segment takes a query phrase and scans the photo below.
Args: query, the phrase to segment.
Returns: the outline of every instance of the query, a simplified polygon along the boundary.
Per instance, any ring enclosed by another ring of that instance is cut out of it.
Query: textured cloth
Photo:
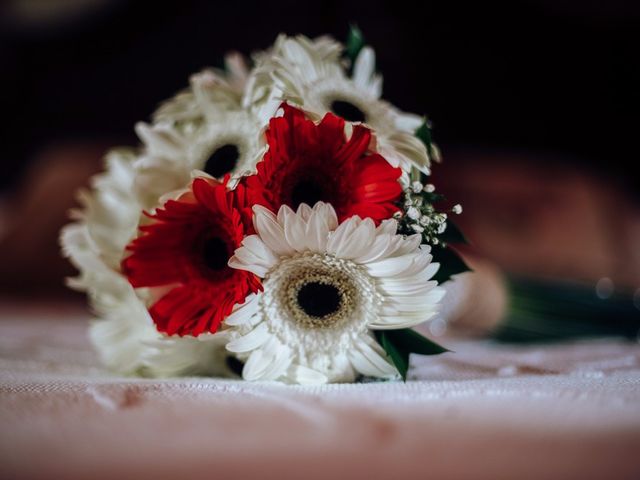
[[[547,346],[507,347],[480,341],[442,341],[456,352],[434,357],[414,357],[409,381],[308,387],[199,378],[152,380],[111,376],[99,364],[86,337],[86,313],[66,307],[12,308],[7,305],[0,307],[0,479],[45,478],[49,479],[200,478],[358,478],[591,479],[640,478],[640,345],[611,340]]]

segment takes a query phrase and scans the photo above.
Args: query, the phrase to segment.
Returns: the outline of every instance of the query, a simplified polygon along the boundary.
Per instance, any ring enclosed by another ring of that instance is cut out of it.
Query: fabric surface
[[[306,387],[200,378],[156,380],[115,377],[101,368],[86,337],[87,314],[74,308],[52,305],[21,307],[4,304],[0,310],[0,479],[243,478],[357,478],[592,479],[640,478],[640,345],[613,340],[542,346],[502,346],[480,341],[442,340],[454,352],[435,357],[414,357],[409,381]]]

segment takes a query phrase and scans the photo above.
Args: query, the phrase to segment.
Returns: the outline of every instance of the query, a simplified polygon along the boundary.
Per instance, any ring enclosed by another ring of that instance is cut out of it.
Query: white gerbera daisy
[[[93,307],[98,316],[90,326],[89,335],[103,363],[113,371],[127,375],[135,374],[153,377],[166,377],[186,375],[228,376],[232,373],[226,361],[229,354],[225,349],[225,344],[232,338],[231,333],[222,331],[214,334],[204,334],[197,337],[170,337],[158,332],[150,316],[144,301],[139,298],[127,282],[128,289],[127,294],[117,298],[108,299],[104,296],[93,302]]]
[[[145,357],[155,350],[147,342],[157,341],[160,337],[144,305],[127,282],[128,289],[125,294],[109,299],[103,296],[92,297],[92,306],[97,316],[92,322],[89,331],[89,336],[103,364],[111,370],[125,375],[142,374],[146,366]],[[125,277],[119,276],[122,280],[126,281]]]
[[[120,263],[126,246],[135,235],[139,220],[141,209],[133,193],[135,151],[122,149],[109,152],[106,157],[106,170],[92,179],[93,191],[81,191],[79,198],[83,208],[71,212],[76,222],[66,226],[61,233],[61,244],[65,255],[80,272],[78,276],[68,280],[69,286],[81,291],[86,291],[92,308],[100,318],[91,325],[90,334],[104,363],[111,368],[122,373],[134,373],[144,365],[143,358],[147,348],[143,343],[159,336],[142,303],[135,295],[132,287],[120,271]]]
[[[144,363],[144,374],[156,377],[195,376],[230,376],[233,372],[227,360],[231,357],[224,347],[231,337],[229,332],[221,331],[214,334],[203,334],[197,337],[170,337],[163,335],[159,339],[145,342]]]
[[[395,167],[399,166],[408,172],[412,166],[427,174],[429,169],[431,159],[423,142],[414,135],[425,120],[420,116],[402,112],[380,98],[382,93],[382,77],[375,73],[375,52],[369,47],[364,47],[356,58],[351,79],[346,75],[337,55],[320,55],[308,48],[309,40],[302,37],[280,39],[280,47],[270,56],[266,56],[255,70],[260,79],[254,79],[250,87],[263,92],[271,82],[271,95],[277,99],[285,99],[320,117],[330,111],[352,122],[362,122],[370,126],[376,133],[378,151]]]
[[[143,123],[136,124],[136,130],[144,145],[143,152],[136,166],[136,181],[135,190],[144,209],[154,208],[160,198],[185,188],[193,176],[201,176],[205,174],[220,179],[227,174],[240,175],[253,171],[257,162],[264,152],[264,143],[261,133],[277,107],[268,112],[261,105],[262,112],[258,116],[244,98],[248,77],[248,70],[244,59],[238,52],[225,56],[225,71],[210,69],[191,76],[189,88],[164,104],[153,116],[154,123],[150,125]]]
[[[229,262],[230,266],[252,272],[263,279],[263,292],[248,300],[226,324],[244,334],[228,344],[227,349],[246,361],[242,376],[248,380],[278,380],[299,383],[316,383],[354,380],[358,374],[386,378],[397,376],[397,371],[373,336],[372,330],[408,328],[432,318],[444,293],[431,278],[440,266],[431,262],[429,247],[420,245],[420,235],[405,236],[396,234],[397,221],[385,220],[377,228],[371,219],[350,218],[339,225],[335,211],[331,205],[320,202],[312,208],[302,203],[296,213],[287,206],[281,207],[277,216],[261,206],[254,206],[254,224],[257,234],[246,237]]]
[[[243,96],[249,73],[244,57],[236,51],[225,56],[225,70],[213,69],[207,69],[190,77],[190,86],[162,104],[152,116],[154,123],[170,124],[176,128],[189,130],[201,123],[211,114],[211,110],[218,111],[236,110],[240,109]]]
[[[126,246],[136,234],[142,208],[133,192],[135,173],[133,166],[137,156],[133,150],[121,149],[108,152],[105,171],[93,178],[91,191],[81,191],[79,199],[83,207],[72,212],[75,222],[64,227],[61,233],[61,243],[64,254],[79,271],[79,276],[67,280],[70,287],[87,293],[92,309],[96,315],[89,329],[89,335],[103,363],[112,370],[124,374],[142,374],[152,376],[167,376],[175,374],[200,374],[221,375],[230,373],[224,360],[227,355],[224,345],[230,338],[227,334],[204,335],[197,339],[189,337],[170,339],[158,332],[148,312],[144,296],[150,292],[136,292],[121,271],[120,265]]]
[[[241,175],[254,170],[256,164],[263,154],[265,147],[262,131],[263,125],[250,113],[238,110],[213,113],[206,122],[189,131],[176,129],[166,124],[159,124],[152,126],[142,123],[136,124],[136,130],[145,145],[145,150],[135,164],[136,173],[135,190],[143,208],[148,209],[155,207],[161,197],[186,187],[194,175],[199,176],[208,175],[214,178],[221,179],[227,174]]]
[[[314,77],[341,74],[340,59],[344,46],[327,36],[321,36],[313,40],[301,35],[292,38],[280,33],[271,49],[253,54],[253,59],[256,66],[248,76],[243,101],[244,108],[252,112],[266,123],[274,114],[284,99],[283,90],[274,82],[273,73],[273,58],[280,58],[289,67],[295,70],[296,76],[309,76]]]
[[[105,160],[105,172],[94,177],[91,182],[92,190],[81,190],[77,196],[82,208],[73,210],[71,215],[77,222],[66,227],[62,232],[64,241],[66,229],[86,229],[86,235],[68,234],[63,244],[68,255],[73,258],[75,252],[88,248],[108,267],[118,268],[126,245],[135,234],[141,210],[133,192],[134,175],[133,164],[136,158],[135,152],[130,149],[115,149],[108,153]],[[79,248],[74,248],[76,240],[80,242]]]
[[[224,347],[231,337],[225,332],[202,335],[197,338],[191,337],[170,338],[158,332],[148,312],[145,300],[138,296],[124,275],[102,262],[84,224],[72,224],[63,230],[61,239],[65,253],[80,272],[79,276],[68,281],[70,287],[87,292],[92,309],[96,315],[90,326],[89,335],[103,364],[115,372],[127,375],[138,374],[157,377],[191,374],[198,375],[227,375],[231,374],[225,360],[228,355]]]

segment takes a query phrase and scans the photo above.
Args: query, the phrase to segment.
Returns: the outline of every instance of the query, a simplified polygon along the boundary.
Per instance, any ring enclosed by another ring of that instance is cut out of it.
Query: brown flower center
[[[226,144],[216,149],[211,155],[210,155],[205,164],[204,169],[205,172],[216,178],[220,178],[229,173],[236,167],[240,154],[238,147],[232,144]]]
[[[210,270],[218,271],[226,268],[229,257],[229,255],[226,243],[221,237],[209,237],[203,243],[203,247],[202,254],[204,263]]]
[[[347,101],[341,100],[334,100],[330,106],[331,111],[337,115],[350,122],[365,122],[366,117],[363,111],[352,103]]]
[[[317,282],[311,282],[302,286],[299,290],[297,296],[298,305],[308,316],[321,318],[334,313],[340,309],[341,303],[341,296],[340,292],[334,285]]]

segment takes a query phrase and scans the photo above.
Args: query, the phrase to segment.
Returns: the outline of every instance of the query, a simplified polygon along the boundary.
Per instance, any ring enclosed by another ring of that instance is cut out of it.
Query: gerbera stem
[[[507,315],[492,337],[499,341],[524,343],[542,341],[559,341],[574,338],[588,338],[614,336],[636,340],[640,327],[640,312],[634,302],[633,295],[626,292],[616,293],[607,298],[598,297],[594,288],[578,284],[553,281],[542,281],[518,278],[510,278],[508,282],[509,292],[509,303]]]

